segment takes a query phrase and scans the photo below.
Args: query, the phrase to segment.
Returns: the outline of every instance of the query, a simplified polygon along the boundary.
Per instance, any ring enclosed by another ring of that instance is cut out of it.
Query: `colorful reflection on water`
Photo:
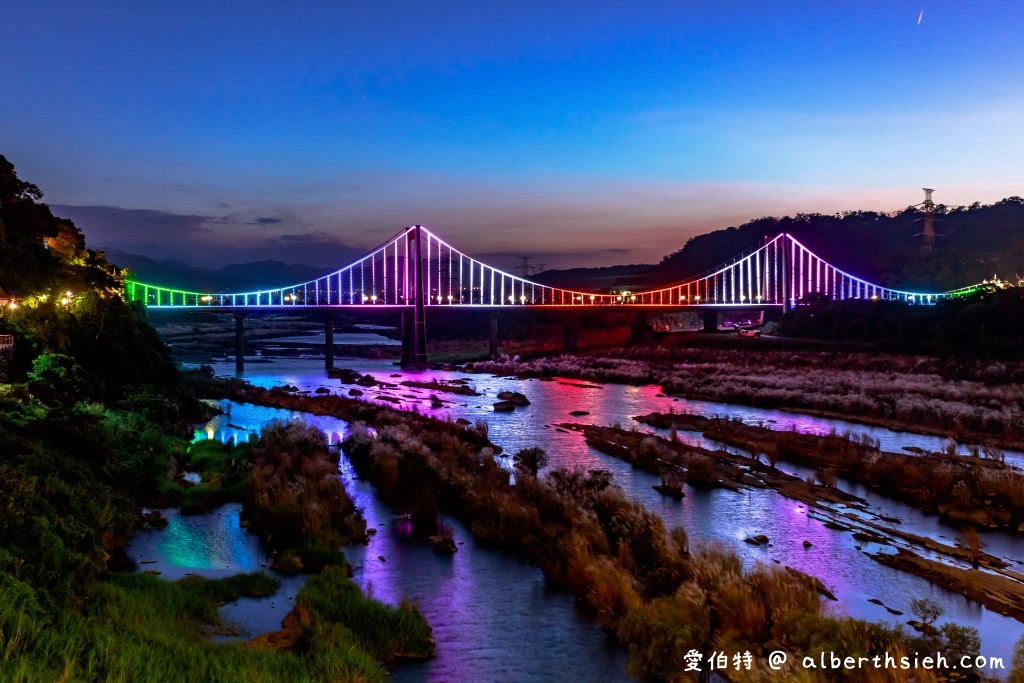
[[[879,548],[857,543],[850,534],[827,529],[800,505],[769,490],[757,489],[735,493],[726,490],[696,491],[688,488],[683,501],[666,498],[652,490],[658,478],[589,448],[579,434],[560,429],[557,423],[577,421],[653,431],[631,420],[633,416],[672,409],[710,416],[719,415],[812,433],[863,432],[879,439],[884,449],[898,451],[905,445],[937,450],[943,444],[940,439],[777,411],[659,396],[655,386],[596,385],[576,380],[543,381],[432,371],[390,376],[398,371],[378,361],[352,360],[338,366],[351,367],[392,385],[360,389],[371,399],[382,395],[398,398],[402,407],[441,417],[486,420],[491,438],[510,454],[523,447],[539,445],[548,452],[551,467],[603,468],[612,471],[616,483],[659,515],[670,525],[686,527],[692,543],[723,543],[736,551],[746,561],[778,562],[818,577],[840,598],[833,608],[859,618],[899,624],[910,617],[909,600],[927,596],[939,601],[947,611],[939,623],[949,620],[979,628],[985,654],[1008,655],[1023,629],[1018,622],[989,611],[913,576],[882,566],[866,555]],[[323,386],[343,395],[350,387],[324,377],[320,361],[286,359],[261,365],[246,373],[247,379],[266,388],[288,384],[310,391]],[[949,542],[956,539],[956,532],[930,517],[860,490],[852,490],[881,508],[876,511],[899,516],[905,523],[899,528]],[[420,381],[466,379],[483,395],[474,397],[445,393],[437,394],[445,402],[440,409],[431,407],[432,391],[395,385],[406,378]],[[368,549],[364,571],[375,591],[387,590],[388,600],[400,595],[380,582],[394,568],[376,560],[377,554]],[[993,542],[989,550],[1014,559],[1024,558],[1024,543],[1012,534],[985,534]],[[499,391],[521,391],[532,403],[511,413],[495,413],[491,407]],[[766,534],[773,541],[771,547],[753,547],[742,540],[754,534]],[[720,447],[697,434],[680,432],[680,438],[697,446]],[[867,601],[875,597],[908,616],[894,617],[882,607]],[[262,409],[230,407],[232,411],[255,411],[252,424],[258,424]],[[495,576],[508,577],[503,561],[494,567]],[[435,559],[421,560],[433,572]],[[590,413],[576,418],[568,413],[581,410]],[[364,500],[369,508],[373,499],[367,490]],[[487,613],[499,607],[484,601]],[[231,374],[232,368],[217,367],[217,371]],[[1008,461],[1021,455],[1009,454]]]

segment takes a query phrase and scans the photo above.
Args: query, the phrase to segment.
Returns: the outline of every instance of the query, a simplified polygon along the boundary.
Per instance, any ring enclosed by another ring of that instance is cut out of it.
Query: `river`
[[[909,446],[939,450],[942,439],[773,410],[661,396],[658,386],[598,385],[577,380],[539,380],[433,371],[402,372],[385,361],[342,359],[336,365],[372,374],[381,382],[467,379],[482,396],[472,397],[442,393],[443,408],[431,408],[429,390],[398,386],[359,387],[369,399],[385,396],[398,400],[401,407],[437,416],[487,421],[491,439],[509,454],[529,445],[546,449],[551,466],[610,469],[616,483],[662,517],[668,526],[684,525],[693,543],[722,543],[737,551],[746,562],[779,562],[818,577],[838,596],[834,610],[867,620],[901,623],[911,618],[910,599],[930,596],[946,609],[941,620],[977,627],[982,637],[982,655],[1009,657],[1023,625],[910,575],[878,564],[866,554],[881,548],[855,541],[850,534],[827,529],[800,504],[766,489],[697,491],[689,488],[682,502],[662,497],[650,488],[658,478],[589,448],[580,434],[556,428],[558,422],[577,421],[657,431],[633,421],[632,416],[673,409],[710,416],[720,415],[810,433],[849,432],[869,434],[890,452]],[[393,603],[404,597],[416,599],[438,635],[437,657],[427,662],[395,667],[395,680],[526,680],[540,673],[603,680],[624,680],[624,652],[608,643],[593,621],[577,610],[570,595],[546,588],[540,571],[517,558],[476,546],[465,529],[449,519],[462,546],[452,559],[432,556],[429,546],[405,543],[367,484],[344,477],[372,527],[380,529],[367,548],[345,548],[360,583],[375,596]],[[259,544],[237,526],[237,509],[226,508],[190,519],[171,515],[171,524],[163,532],[142,532],[131,544],[135,559],[153,559],[168,579],[189,571],[215,574],[261,567]],[[324,388],[345,395],[351,386],[326,378],[320,359],[281,359],[249,367],[243,377],[261,387],[292,385],[308,391]],[[226,412],[198,429],[200,438],[241,439],[271,419],[292,414],[287,411],[223,402]],[[249,634],[276,628],[300,582],[290,578],[280,593],[266,600],[241,600],[224,611]],[[955,530],[911,508],[841,481],[842,488],[868,499],[873,512],[903,519],[900,529],[950,542],[959,538]],[[1024,542],[1017,533],[983,533],[988,551],[1022,565]],[[497,392],[518,390],[528,396],[532,405],[507,413],[492,412]],[[305,415],[337,442],[347,427],[340,420]],[[773,545],[756,547],[742,541],[755,533],[768,535]],[[720,447],[697,434],[681,432],[680,437],[697,445]],[[900,618],[868,600],[873,597],[906,614]],[[233,365],[214,364],[217,374],[234,375]],[[1007,461],[1024,463],[1024,454],[1008,453]],[[573,410],[589,411],[589,416],[571,417]]]

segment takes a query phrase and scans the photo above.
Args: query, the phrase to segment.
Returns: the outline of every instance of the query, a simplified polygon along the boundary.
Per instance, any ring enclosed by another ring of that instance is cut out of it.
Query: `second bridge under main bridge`
[[[360,259],[314,280],[284,287],[245,292],[197,292],[163,287],[130,279],[125,282],[125,298],[142,303],[149,310],[203,310],[235,312],[237,336],[241,339],[243,314],[254,311],[365,309],[403,309],[403,362],[414,365],[426,364],[426,310],[440,307],[460,309],[608,309],[628,307],[642,311],[674,309],[700,309],[708,312],[738,309],[785,311],[808,298],[893,300],[928,305],[948,297],[970,293],[976,286],[950,292],[923,293],[881,287],[840,269],[823,260],[785,232],[717,268],[664,287],[640,291],[594,292],[547,286],[495,268],[462,253],[423,226],[408,227]]]

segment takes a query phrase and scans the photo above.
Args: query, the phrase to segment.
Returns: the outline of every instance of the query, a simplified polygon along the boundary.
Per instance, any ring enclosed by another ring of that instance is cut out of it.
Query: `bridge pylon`
[[[423,367],[427,366],[426,340],[424,270],[422,258],[422,225],[414,225],[406,231],[407,244],[411,262],[406,267],[411,270],[408,281],[411,285],[411,291],[405,291],[406,300],[412,299],[412,326],[408,334],[403,330],[402,366]],[[403,315],[403,323],[407,319]]]

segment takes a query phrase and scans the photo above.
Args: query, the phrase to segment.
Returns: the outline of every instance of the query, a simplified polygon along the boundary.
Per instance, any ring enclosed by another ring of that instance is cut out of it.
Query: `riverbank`
[[[850,533],[863,544],[874,544],[881,549],[870,556],[877,561],[924,578],[937,585],[964,595],[997,612],[1024,622],[1024,575],[1008,569],[1008,563],[981,551],[979,543],[973,547],[944,544],[871,521],[873,515],[877,521],[886,521],[873,514],[864,501],[835,487],[834,478],[817,483],[799,478],[776,469],[774,461],[766,465],[758,459],[721,450],[714,451],[657,436],[608,427],[566,423],[562,427],[581,432],[591,446],[609,455],[625,460],[635,467],[670,478],[681,489],[684,483],[696,488],[722,487],[737,491],[752,487],[766,487],[807,506],[809,512],[816,512],[830,529]],[[911,549],[944,556],[946,563],[923,559]],[[769,544],[770,539],[761,535],[745,539],[753,545]],[[677,425],[685,425],[692,416],[678,416]],[[776,539],[776,542],[794,543],[799,539]],[[672,422],[671,416],[658,419]]]
[[[846,351],[782,351],[764,347],[757,350],[741,348],[642,346],[569,354],[559,354],[523,360],[480,361],[465,366],[466,371],[530,377],[574,377],[591,381],[661,385],[666,394],[686,398],[790,410],[918,433],[941,436],[958,442],[1014,449],[1024,448],[1024,364],[1015,362],[990,363],[919,356],[880,355]]]
[[[815,469],[821,479],[840,477],[863,484],[883,495],[903,501],[929,513],[940,515],[947,521],[985,528],[1003,528],[1017,530],[1024,524],[1024,474],[1005,463],[1000,451],[989,449],[985,457],[959,455],[954,452],[934,453],[919,451],[914,454],[883,452],[872,439],[845,434],[819,435],[775,430],[738,421],[675,413],[652,413],[634,417],[638,422],[666,429],[675,429],[698,432],[710,439],[739,448],[756,457],[764,457],[772,467],[780,460]]]

